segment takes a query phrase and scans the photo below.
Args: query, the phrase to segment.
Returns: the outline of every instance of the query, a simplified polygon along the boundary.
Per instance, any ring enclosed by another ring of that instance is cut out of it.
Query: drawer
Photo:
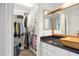
[[[78,54],[71,52],[70,51],[70,56],[79,56],[79,54]]]
[[[46,52],[46,56],[51,56],[51,53],[48,49]]]
[[[49,50],[45,50],[43,51],[42,52],[42,56],[54,56],[54,52],[52,52]]]
[[[43,46],[41,46],[41,56],[53,56],[54,55],[54,51],[51,51],[51,48],[50,50],[47,48]]]
[[[50,56],[54,56],[54,51],[50,51]]]
[[[41,51],[41,56],[46,56],[46,51],[47,50],[43,49]]]
[[[69,56],[69,51],[65,50],[61,48],[55,47],[55,56]]]
[[[54,46],[49,44],[47,45],[47,49],[48,49],[54,52]]]
[[[41,42],[41,44],[42,46],[47,47],[49,45],[47,43]]]
[[[46,54],[46,49],[42,44],[41,49],[41,53],[40,51],[41,55],[41,56],[45,56]]]
[[[46,48],[47,49],[52,50],[50,51],[54,51],[54,46],[43,42],[41,42],[41,46]]]

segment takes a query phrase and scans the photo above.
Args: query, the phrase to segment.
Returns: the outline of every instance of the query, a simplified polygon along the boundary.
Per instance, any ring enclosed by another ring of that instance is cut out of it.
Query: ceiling
[[[27,5],[17,4],[19,3],[14,3],[14,14],[24,15],[24,13],[28,15],[29,14],[33,7],[28,7]],[[64,4],[62,3],[39,3],[42,9],[51,9],[51,10]]]
[[[28,14],[30,12],[33,7],[30,7],[23,5],[15,3],[14,4],[14,14],[20,14],[21,15],[25,13]]]

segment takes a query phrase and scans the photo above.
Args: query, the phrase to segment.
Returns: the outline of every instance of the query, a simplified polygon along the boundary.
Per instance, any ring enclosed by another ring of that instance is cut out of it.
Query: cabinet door
[[[65,50],[61,48],[55,47],[55,56],[69,56],[69,51]]]
[[[54,46],[49,44],[47,44],[46,48],[51,51],[54,52]]]
[[[41,43],[41,55],[44,56],[54,56],[54,50],[52,45],[42,42]]]
[[[40,47],[41,45],[41,56],[45,56],[46,54],[46,50],[45,45],[42,41]]]
[[[47,52],[46,54],[46,49],[44,48],[42,48],[41,52],[41,56],[46,56]]]
[[[41,46],[46,47],[47,47],[47,43],[41,42]]]
[[[79,54],[78,54],[71,52],[70,51],[70,56],[79,56]]]
[[[50,51],[50,56],[54,56],[54,51]]]
[[[54,46],[43,42],[41,42],[41,45],[46,48],[52,51],[54,51]]]

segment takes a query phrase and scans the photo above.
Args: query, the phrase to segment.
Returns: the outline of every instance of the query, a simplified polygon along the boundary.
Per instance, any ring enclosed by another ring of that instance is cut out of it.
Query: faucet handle
[[[77,34],[77,37],[79,37],[79,31],[75,33]]]

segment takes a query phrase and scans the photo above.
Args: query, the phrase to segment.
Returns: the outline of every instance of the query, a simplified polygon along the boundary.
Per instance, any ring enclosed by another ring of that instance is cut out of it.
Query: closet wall
[[[37,16],[38,18],[38,11],[39,13],[38,8],[38,4],[34,4],[34,6],[32,10],[31,11],[28,16],[27,23],[28,30],[30,33],[29,39],[30,49],[31,50],[37,55],[37,46],[39,45],[37,43],[38,39],[37,41],[38,31],[38,21]]]

